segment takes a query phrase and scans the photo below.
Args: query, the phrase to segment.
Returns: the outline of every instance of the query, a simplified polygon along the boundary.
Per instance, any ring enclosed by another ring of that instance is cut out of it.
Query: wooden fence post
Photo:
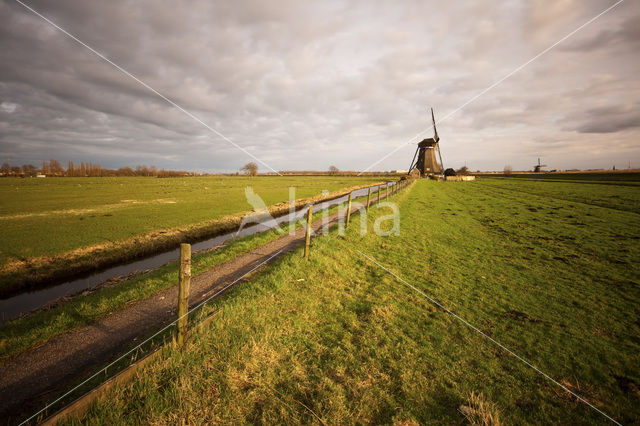
[[[385,185],[385,198],[388,198],[389,194],[389,185],[388,181]]]
[[[371,191],[371,187],[369,187],[368,190],[367,201],[366,208],[366,212],[368,215],[370,203]]]
[[[345,229],[348,228],[350,222],[350,218],[352,201],[352,193],[350,193],[348,198],[348,202],[347,215],[346,220]]]
[[[382,189],[380,184],[379,183],[377,190],[377,202],[379,205],[380,201],[381,193],[381,189]]]
[[[177,328],[178,330],[178,346],[181,348],[184,344],[188,323],[189,291],[191,275],[191,245],[182,243],[180,247],[180,260],[179,283],[178,316]]]
[[[312,203],[309,207],[307,215],[307,224],[305,240],[304,258],[307,260],[309,259],[309,249],[311,233],[312,222],[313,210],[313,206]]]

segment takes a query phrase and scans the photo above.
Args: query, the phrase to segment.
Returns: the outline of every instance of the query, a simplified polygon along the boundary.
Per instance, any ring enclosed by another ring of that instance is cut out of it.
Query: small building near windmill
[[[446,176],[445,179],[447,182],[452,181],[473,181],[475,180],[475,176],[469,175],[457,175],[455,176]]]

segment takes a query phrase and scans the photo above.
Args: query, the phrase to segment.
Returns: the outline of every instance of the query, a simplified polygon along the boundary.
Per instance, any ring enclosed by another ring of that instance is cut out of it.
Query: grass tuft
[[[458,408],[469,424],[480,426],[500,426],[503,424],[500,420],[498,411],[493,404],[487,401],[482,393],[478,394],[471,392],[467,400],[466,405],[462,405]]]

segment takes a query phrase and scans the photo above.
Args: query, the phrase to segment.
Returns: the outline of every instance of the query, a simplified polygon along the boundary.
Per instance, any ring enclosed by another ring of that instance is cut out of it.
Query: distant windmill
[[[418,143],[417,149],[415,153],[409,169],[409,173],[415,168],[419,170],[421,175],[426,177],[428,176],[441,175],[444,171],[439,145],[439,137],[437,132],[433,109],[431,107],[431,111],[434,133],[434,137],[425,139]],[[436,150],[440,161],[438,162],[436,156]]]
[[[538,164],[536,165],[534,165],[534,172],[538,173],[542,172],[542,167],[547,167],[547,165],[544,165],[540,163],[540,158],[538,158]]]

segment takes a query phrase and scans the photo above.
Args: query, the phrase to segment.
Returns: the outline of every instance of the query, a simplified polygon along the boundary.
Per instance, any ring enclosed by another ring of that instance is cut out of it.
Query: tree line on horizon
[[[37,167],[32,164],[13,165],[5,161],[0,167],[0,176],[11,177],[34,177],[39,176],[74,177],[131,177],[135,176],[156,177],[177,177],[199,175],[193,172],[159,169],[155,166],[138,165],[134,168],[127,166],[116,169],[112,169],[102,168],[99,163],[83,162],[76,164],[72,161],[68,161],[66,170],[59,161],[52,158],[47,161],[43,161],[41,167]]]
[[[51,158],[47,161],[43,161],[40,167],[31,164],[15,165],[5,162],[0,166],[0,177],[35,177],[39,176],[58,177],[172,177],[199,176],[229,176],[243,174],[248,176],[265,175],[277,175],[275,172],[258,173],[258,165],[254,162],[247,163],[235,173],[200,173],[187,171],[159,169],[155,166],[139,165],[134,168],[127,166],[115,169],[102,168],[99,163],[84,162],[76,163],[69,160],[65,169],[60,161]],[[322,175],[341,176],[364,175],[398,175],[397,171],[369,171],[365,172],[351,171],[343,171],[332,165],[327,171],[311,170],[282,170],[278,173],[282,175]]]

